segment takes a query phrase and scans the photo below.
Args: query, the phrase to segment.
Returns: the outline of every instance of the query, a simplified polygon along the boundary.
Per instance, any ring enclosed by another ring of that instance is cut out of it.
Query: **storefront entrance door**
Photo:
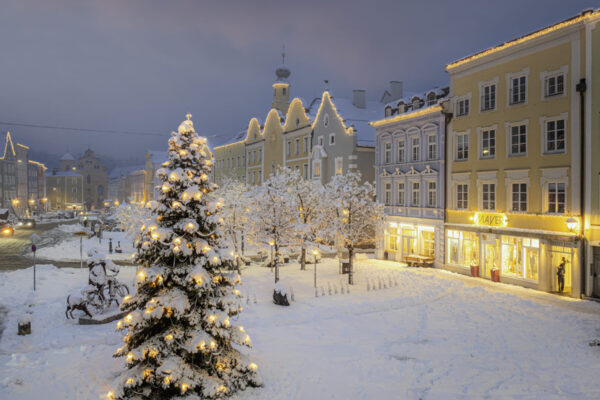
[[[495,241],[488,241],[483,243],[483,247],[484,245],[483,252],[484,276],[491,279],[491,274],[490,272],[496,264],[496,252],[497,250]]]
[[[592,282],[593,286],[592,291],[592,296],[600,299],[600,247],[594,246],[593,249],[592,275]]]

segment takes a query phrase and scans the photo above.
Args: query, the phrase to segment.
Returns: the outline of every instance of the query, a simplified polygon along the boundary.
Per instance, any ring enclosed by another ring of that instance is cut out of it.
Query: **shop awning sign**
[[[478,225],[498,227],[506,227],[508,223],[508,219],[505,213],[490,213],[476,212],[472,218],[474,224]]]

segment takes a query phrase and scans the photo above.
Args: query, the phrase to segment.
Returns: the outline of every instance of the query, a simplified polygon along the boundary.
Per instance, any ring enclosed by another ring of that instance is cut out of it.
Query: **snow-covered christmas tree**
[[[125,357],[127,369],[115,382],[115,388],[107,394],[107,398],[148,399],[168,399],[172,398],[209,399],[227,396],[248,386],[261,386],[261,381],[256,364],[240,351],[251,342],[243,327],[235,324],[236,317],[242,310],[239,291],[235,287],[240,281],[239,274],[230,272],[233,259],[221,245],[218,210],[221,206],[219,201],[208,201],[206,195],[217,187],[209,181],[212,165],[212,156],[206,144],[206,139],[198,136],[189,115],[169,139],[169,158],[157,172],[162,184],[159,199],[148,204],[154,215],[154,220],[142,229],[134,261],[141,265],[137,274],[137,290],[133,296],[124,298],[122,309],[130,312],[117,325],[117,330],[126,330],[123,347],[119,348],[115,355]]]

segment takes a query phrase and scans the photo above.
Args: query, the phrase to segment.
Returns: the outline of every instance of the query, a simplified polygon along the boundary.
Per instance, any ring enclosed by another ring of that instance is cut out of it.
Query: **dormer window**
[[[406,110],[406,104],[402,101],[398,103],[398,112],[400,113],[404,113]]]
[[[414,97],[412,101],[412,106],[413,110],[420,108],[420,104],[421,100],[417,97]]]
[[[436,96],[434,92],[430,92],[427,96],[427,105],[429,106],[434,105],[436,100]]]
[[[392,108],[390,106],[386,106],[385,109],[385,117],[388,117],[392,115]]]

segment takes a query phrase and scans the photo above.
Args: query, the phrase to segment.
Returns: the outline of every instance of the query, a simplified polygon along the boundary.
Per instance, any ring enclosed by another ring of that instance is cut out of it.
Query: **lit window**
[[[335,159],[335,166],[336,174],[341,175],[343,172],[343,158],[341,157],[339,157]]]
[[[320,177],[321,175],[321,162],[319,161],[315,161],[313,164],[313,177]]]
[[[495,158],[495,148],[496,144],[495,137],[495,130],[491,129],[482,131],[481,136],[481,158]]]

